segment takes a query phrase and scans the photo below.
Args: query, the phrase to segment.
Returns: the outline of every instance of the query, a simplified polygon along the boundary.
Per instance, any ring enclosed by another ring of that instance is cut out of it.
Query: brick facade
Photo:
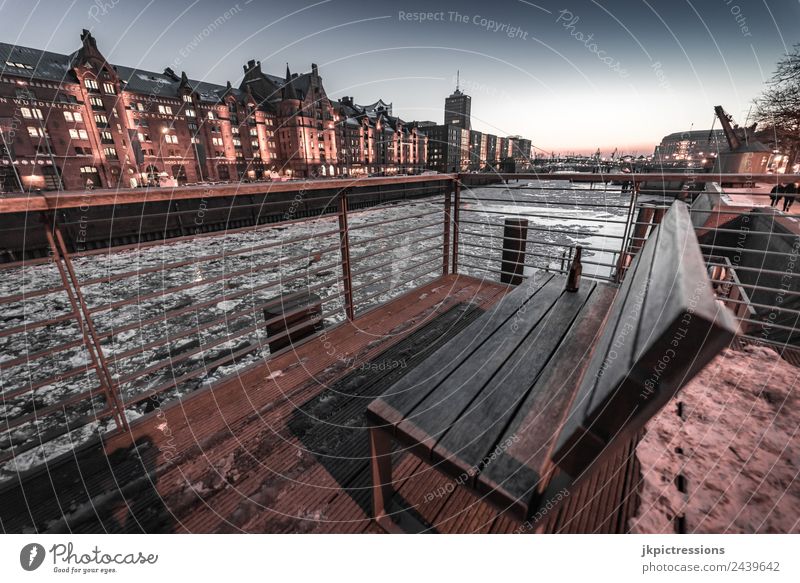
[[[414,127],[387,112],[378,112],[328,98],[315,64],[307,74],[292,74],[288,67],[283,77],[262,73],[260,62],[252,61],[245,65],[243,80],[238,88],[192,80],[169,69],[155,73],[107,63],[90,32],[83,30],[80,49],[69,56],[0,43],[0,192],[42,189],[83,190],[89,182],[98,187],[125,188],[146,185],[168,185],[212,181],[234,181],[370,174],[416,173],[422,170],[427,156],[427,138]]]

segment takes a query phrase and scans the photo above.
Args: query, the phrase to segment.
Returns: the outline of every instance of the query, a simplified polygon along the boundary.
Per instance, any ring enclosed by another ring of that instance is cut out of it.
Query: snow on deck
[[[672,533],[678,530],[690,533],[800,533],[797,510],[800,506],[800,441],[797,434],[800,429],[800,369],[785,361],[771,348],[750,345],[741,350],[727,349],[713,361],[674,398],[672,402],[647,424],[647,432],[636,450],[642,469],[641,503],[637,517],[631,521],[632,531],[642,533]]]

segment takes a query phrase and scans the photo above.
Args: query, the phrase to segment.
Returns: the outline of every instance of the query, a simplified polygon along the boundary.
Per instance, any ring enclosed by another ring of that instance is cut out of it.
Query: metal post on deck
[[[451,193],[452,185],[445,186],[444,207],[443,242],[442,271],[442,275],[445,276],[449,274],[450,240],[450,234],[452,218],[451,213]]]
[[[620,283],[628,266],[629,252],[629,238],[634,220],[634,214],[636,203],[638,196],[638,186],[634,177],[630,192],[630,199],[625,227],[618,257],[615,278],[616,283]]]
[[[653,217],[652,223],[654,227],[658,225],[662,222],[664,216],[669,208],[670,207],[662,205],[655,207]]]
[[[353,301],[349,238],[347,214],[348,208],[348,202],[347,197],[349,189],[342,189],[339,193],[339,199],[338,203],[339,211],[340,246],[342,262],[342,273],[345,302],[345,312],[347,317],[350,321],[354,320],[354,308]]]
[[[85,345],[98,376],[98,379],[115,414],[117,424],[117,428],[127,432],[130,428],[126,417],[119,390],[108,368],[90,312],[84,298],[65,243],[59,228],[53,225],[53,234],[45,224],[46,236],[66,292],[68,296],[83,336]],[[67,274],[63,273],[66,266]]]
[[[454,180],[454,196],[452,213],[453,217],[453,232],[452,255],[452,273],[457,275],[458,271],[459,223],[460,195],[461,185],[460,180],[457,176]]]
[[[522,282],[526,252],[528,220],[520,218],[506,218],[504,229],[502,258],[500,279],[502,283],[513,285],[517,285]]]
[[[655,211],[655,206],[648,204],[642,204],[639,208],[638,214],[634,226],[630,243],[630,254],[635,256],[643,246],[648,234],[650,228],[652,224]]]

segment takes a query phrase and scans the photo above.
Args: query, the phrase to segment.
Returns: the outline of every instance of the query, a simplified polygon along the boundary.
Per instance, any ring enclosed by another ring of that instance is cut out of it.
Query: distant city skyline
[[[444,99],[454,91],[458,69],[461,89],[472,97],[472,127],[481,132],[529,137],[540,152],[624,152],[649,153],[665,134],[691,129],[708,129],[712,123],[714,105],[721,104],[741,125],[779,57],[799,40],[791,27],[800,21],[800,2],[737,5],[733,0],[697,5],[685,3],[575,1],[569,5],[512,0],[496,3],[421,1],[363,4],[346,0],[321,0],[299,4],[281,0],[267,5],[248,0],[231,3],[190,0],[165,3],[110,0],[39,1],[13,4],[0,1],[0,41],[65,53],[78,49],[80,29],[91,29],[109,61],[159,72],[168,66],[201,80],[238,85],[247,60],[261,60],[265,71],[280,75],[288,62],[293,71],[306,71],[317,62],[329,97],[353,96],[358,103],[392,101],[395,114],[407,120],[443,121]]]

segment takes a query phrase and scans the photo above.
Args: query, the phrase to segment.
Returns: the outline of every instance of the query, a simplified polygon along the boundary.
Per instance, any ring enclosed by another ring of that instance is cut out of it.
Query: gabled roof
[[[178,96],[181,83],[180,79],[176,80],[166,73],[157,73],[124,66],[113,66],[124,84],[124,89],[132,92],[174,98]],[[207,82],[187,79],[187,86],[199,95],[201,102],[216,103],[220,102],[228,91],[232,92],[240,101],[244,93],[238,89]]]
[[[76,78],[72,72],[77,51],[67,55],[4,43],[0,43],[0,71],[26,78],[59,82],[77,82]],[[124,83],[124,89],[131,92],[172,97],[176,97],[181,83],[180,78],[166,73],[158,73],[117,65],[113,67]],[[188,79],[188,86],[200,95],[201,101],[217,103],[228,89],[223,85]],[[243,94],[237,89],[232,89],[237,98],[241,98]],[[7,63],[23,65],[19,67]]]
[[[58,82],[75,82],[76,78],[71,72],[75,55],[77,51],[67,55],[26,47],[19,46],[6,43],[0,43],[0,69],[3,73],[36,79]],[[22,64],[22,68],[7,64],[8,63]]]

